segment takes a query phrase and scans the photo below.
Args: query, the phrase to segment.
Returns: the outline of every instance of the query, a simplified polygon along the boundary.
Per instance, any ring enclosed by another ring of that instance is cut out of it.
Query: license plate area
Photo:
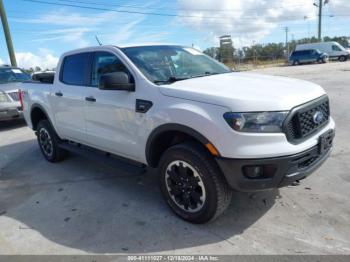
[[[335,135],[335,134],[334,130],[331,130],[326,133],[322,135],[319,137],[318,146],[318,150],[319,154],[323,154],[326,151],[331,147],[332,147],[333,139]]]

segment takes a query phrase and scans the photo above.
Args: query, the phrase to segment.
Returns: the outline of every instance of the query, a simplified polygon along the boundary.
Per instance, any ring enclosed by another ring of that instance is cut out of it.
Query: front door
[[[126,157],[133,158],[138,158],[137,150],[138,132],[137,122],[135,108],[135,92],[110,90],[101,90],[98,88],[100,76],[104,74],[121,71],[128,73],[133,82],[135,80],[127,68],[116,55],[108,52],[95,52],[93,57],[90,86],[85,91],[85,96],[87,100],[85,103],[85,121],[87,138],[89,145],[110,152]]]
[[[345,52],[341,50],[342,49],[338,46],[333,44],[332,46],[332,50],[330,56],[336,58],[340,57],[340,56],[344,55]]]

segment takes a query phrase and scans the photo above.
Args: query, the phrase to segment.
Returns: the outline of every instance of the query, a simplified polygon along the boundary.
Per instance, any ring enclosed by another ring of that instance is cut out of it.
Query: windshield
[[[191,78],[217,74],[229,73],[231,70],[222,64],[198,51],[196,49],[177,46],[145,46],[143,47],[137,47],[123,48],[122,50],[149,80],[155,83],[168,83]]]
[[[29,80],[31,79],[30,75],[29,75],[25,73],[21,70],[16,68],[0,68],[0,83],[22,82],[25,81]]]

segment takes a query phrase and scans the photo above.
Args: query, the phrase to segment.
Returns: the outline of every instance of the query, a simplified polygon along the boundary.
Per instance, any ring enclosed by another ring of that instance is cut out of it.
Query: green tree
[[[219,57],[220,51],[218,47],[211,47],[206,49],[205,49],[203,53],[204,53],[209,56],[215,59],[219,60],[221,58]]]

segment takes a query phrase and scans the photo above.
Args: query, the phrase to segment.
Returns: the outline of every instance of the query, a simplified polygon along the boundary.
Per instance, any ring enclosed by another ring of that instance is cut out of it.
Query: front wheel
[[[230,190],[217,165],[209,153],[204,150],[201,146],[194,143],[183,143],[169,148],[164,154],[161,159],[159,172],[160,176],[161,189],[166,201],[170,207],[179,217],[192,223],[205,223],[216,218],[223,213],[230,203],[232,195],[232,191]]]

